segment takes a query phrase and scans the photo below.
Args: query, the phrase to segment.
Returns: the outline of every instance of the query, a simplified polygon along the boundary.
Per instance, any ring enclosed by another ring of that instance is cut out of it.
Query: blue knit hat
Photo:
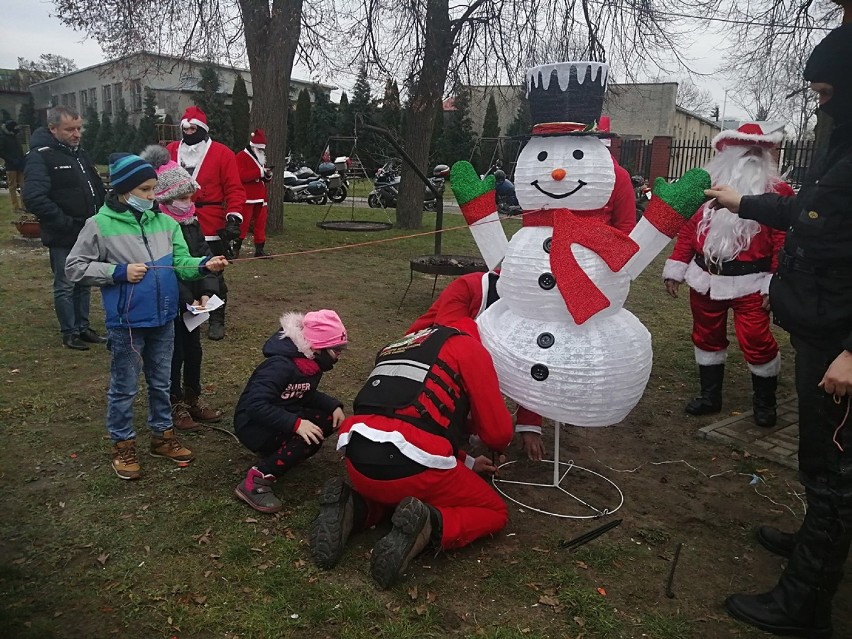
[[[108,157],[110,183],[115,193],[120,194],[128,193],[149,179],[157,180],[157,175],[153,167],[139,156],[128,153],[113,153]]]

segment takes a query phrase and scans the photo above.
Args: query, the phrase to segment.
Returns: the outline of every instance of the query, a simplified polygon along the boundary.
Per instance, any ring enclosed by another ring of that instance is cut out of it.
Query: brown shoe
[[[199,395],[190,390],[185,390],[184,394],[189,414],[193,419],[203,422],[209,422],[216,423],[221,421],[221,411],[207,407],[201,400]]]
[[[138,479],[141,475],[141,469],[138,458],[135,439],[115,443],[113,449],[112,467],[115,472],[121,479],[130,480]]]
[[[175,435],[174,429],[170,429],[163,432],[158,436],[152,434],[150,446],[150,456],[167,458],[179,464],[186,464],[194,459],[192,452],[187,448],[182,445]]]
[[[187,404],[181,401],[175,401],[173,397],[172,404],[172,419],[174,428],[180,431],[197,431],[201,429],[202,425],[196,422],[191,415]]]

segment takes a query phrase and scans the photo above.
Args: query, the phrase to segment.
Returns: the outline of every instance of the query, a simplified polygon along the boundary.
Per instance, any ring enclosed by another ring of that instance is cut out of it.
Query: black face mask
[[[184,143],[190,146],[197,144],[207,139],[209,133],[201,127],[197,127],[196,131],[191,134],[183,133],[182,138]]]
[[[325,348],[323,350],[315,352],[314,359],[315,361],[323,372],[328,372],[332,370],[336,362],[331,354]]]

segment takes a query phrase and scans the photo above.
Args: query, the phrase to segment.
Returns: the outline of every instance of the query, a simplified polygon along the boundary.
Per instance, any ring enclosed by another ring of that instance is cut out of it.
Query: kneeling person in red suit
[[[497,470],[488,456],[468,457],[459,445],[474,433],[492,450],[503,451],[512,440],[512,418],[504,404],[491,358],[480,341],[476,323],[463,317],[445,326],[437,325],[409,334],[381,349],[371,375],[355,399],[354,414],[343,422],[337,448],[345,450],[350,486],[341,479],[328,480],[322,492],[320,511],[311,530],[311,552],[317,566],[331,569],[339,560],[351,531],[370,527],[392,514],[392,530],[373,548],[371,572],[379,587],[388,588],[399,580],[411,559],[431,545],[446,549],[458,548],[503,529],[509,517],[505,503],[479,473]]]

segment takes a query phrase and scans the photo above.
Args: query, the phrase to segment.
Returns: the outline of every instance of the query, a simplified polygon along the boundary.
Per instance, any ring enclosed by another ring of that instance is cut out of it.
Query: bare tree
[[[269,165],[283,164],[286,148],[289,89],[292,68],[297,56],[306,58],[317,43],[316,26],[320,18],[319,0],[198,0],[189,3],[165,2],[158,0],[107,0],[97,3],[86,0],[54,0],[57,15],[67,25],[84,32],[97,41],[107,55],[115,58],[142,50],[151,43],[156,43],[158,53],[172,54],[180,58],[232,63],[247,58],[252,78],[253,100],[251,115],[253,125],[263,128],[271,141],[268,150]],[[283,226],[283,185],[274,179],[270,184],[270,228],[279,229]]]
[[[339,18],[345,37],[337,48],[352,40],[351,33],[364,33],[348,60],[350,64],[362,56],[388,76],[405,78],[404,85],[410,89],[404,142],[407,152],[421,169],[427,169],[429,143],[438,107],[447,90],[448,79],[519,83],[525,66],[567,57],[611,62],[628,79],[639,73],[640,61],[664,68],[680,64],[683,47],[687,42],[687,22],[678,15],[707,16],[716,6],[716,0],[657,0],[652,4],[644,0],[413,0],[404,4],[394,0],[360,0],[360,5]],[[421,226],[423,190],[413,171],[405,167],[397,211],[397,225],[408,228]]]
[[[714,102],[711,94],[708,90],[699,88],[690,78],[679,78],[676,96],[676,104],[681,107],[692,112],[706,116],[712,109]]]

